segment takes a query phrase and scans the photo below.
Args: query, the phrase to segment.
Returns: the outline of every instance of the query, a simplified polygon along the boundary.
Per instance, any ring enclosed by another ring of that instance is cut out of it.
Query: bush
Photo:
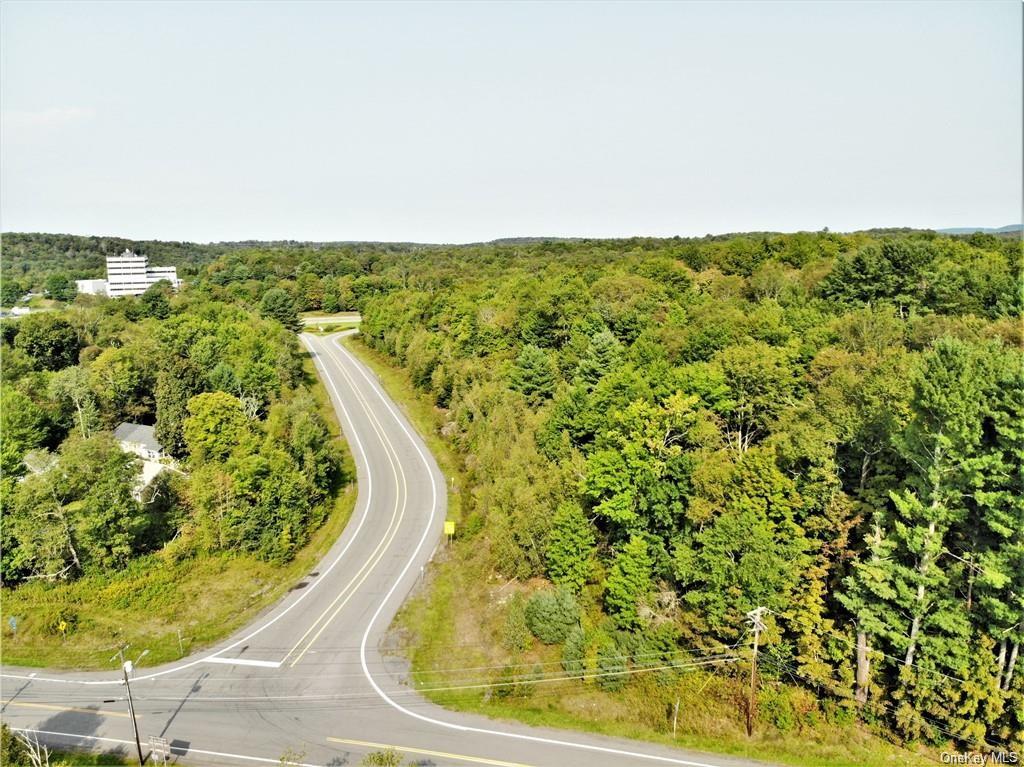
[[[585,670],[586,638],[585,633],[580,626],[574,626],[566,637],[562,655],[562,667],[567,674],[577,677],[582,677]]]
[[[30,763],[29,755],[25,746],[11,730],[6,723],[0,723],[0,763],[6,767],[27,767]]]
[[[561,588],[554,591],[543,591],[535,593],[526,605],[525,615],[527,626],[534,635],[546,644],[555,644],[563,642],[572,628],[579,623],[579,609],[574,596],[567,589]]]
[[[77,611],[68,605],[58,604],[50,606],[42,612],[41,622],[45,632],[55,636],[72,633],[77,626],[79,618]]]
[[[502,644],[508,651],[519,652],[525,651],[529,647],[531,640],[531,635],[526,618],[526,609],[524,601],[520,595],[516,594],[510,601],[502,634]]]
[[[535,666],[531,672],[525,672],[519,667],[508,665],[503,668],[498,676],[494,681],[494,696],[499,699],[513,698],[524,699],[529,697],[533,694],[536,680],[542,677],[541,667]]]
[[[402,755],[392,747],[385,750],[368,753],[360,763],[365,767],[399,767],[402,760]]]
[[[627,668],[626,658],[615,641],[606,636],[598,645],[597,660],[598,686],[602,689],[608,691],[616,691],[622,688],[625,683]]]

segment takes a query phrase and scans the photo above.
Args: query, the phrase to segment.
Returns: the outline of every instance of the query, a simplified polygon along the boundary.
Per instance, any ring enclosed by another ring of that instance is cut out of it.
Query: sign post
[[[159,760],[164,765],[168,764],[171,755],[168,742],[165,738],[154,736],[149,737],[150,754],[154,761]]]

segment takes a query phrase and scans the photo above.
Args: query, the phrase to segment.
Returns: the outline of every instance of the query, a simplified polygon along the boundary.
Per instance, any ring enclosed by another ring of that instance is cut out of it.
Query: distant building
[[[81,294],[100,295],[106,295],[107,291],[107,281],[103,279],[89,279],[85,280],[76,280],[76,284],[77,292]]]
[[[159,461],[163,456],[162,445],[156,440],[154,427],[135,423],[123,422],[114,431],[114,436],[124,451],[133,453],[148,461]]]
[[[142,295],[152,285],[163,280],[168,281],[176,291],[180,286],[180,281],[177,276],[175,267],[149,267],[147,256],[137,254],[127,249],[121,255],[107,256],[106,260],[107,280],[76,280],[78,292],[113,297]]]

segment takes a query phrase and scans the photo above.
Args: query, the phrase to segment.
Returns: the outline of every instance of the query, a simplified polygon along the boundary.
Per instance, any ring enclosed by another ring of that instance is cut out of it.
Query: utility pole
[[[680,698],[681,697],[677,696],[674,707],[673,718],[673,725],[672,729],[673,739],[677,738],[676,737],[678,716],[680,703]]]
[[[751,667],[749,696],[746,720],[748,737],[752,736],[756,707],[756,678],[758,651],[760,633],[765,630],[763,618],[768,611],[766,607],[758,607],[746,614],[747,619],[750,624],[753,635],[752,663]]]
[[[129,660],[125,659],[124,654],[130,645],[125,644],[118,649],[117,655],[112,657],[111,662],[117,657],[121,664],[123,675],[124,684],[126,688],[127,697],[137,751],[138,758],[140,767],[144,764],[144,759],[142,751],[137,723],[129,681],[129,674],[134,668],[134,664]],[[136,664],[149,651],[145,650],[136,661]]]

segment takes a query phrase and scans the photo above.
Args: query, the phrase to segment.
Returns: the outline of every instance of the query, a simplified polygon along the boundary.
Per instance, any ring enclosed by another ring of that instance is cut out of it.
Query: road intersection
[[[320,564],[281,601],[235,635],[211,649],[171,665],[136,670],[132,683],[142,742],[164,738],[178,761],[203,764],[279,764],[283,753],[307,765],[357,765],[366,753],[393,746],[414,763],[425,765],[490,765],[494,767],[606,767],[637,764],[724,767],[754,764],[742,759],[679,750],[642,742],[494,721],[482,716],[452,712],[432,704],[407,684],[408,665],[381,650],[387,629],[441,539],[446,507],[445,480],[427,447],[382,388],[375,375],[338,341],[345,333],[329,336],[301,335],[328,390],[356,462],[359,497],[350,523]],[[40,740],[58,746],[85,746],[134,753],[131,724],[126,715],[120,676],[112,673],[57,672],[4,666],[1,678],[4,722],[37,733]]]

